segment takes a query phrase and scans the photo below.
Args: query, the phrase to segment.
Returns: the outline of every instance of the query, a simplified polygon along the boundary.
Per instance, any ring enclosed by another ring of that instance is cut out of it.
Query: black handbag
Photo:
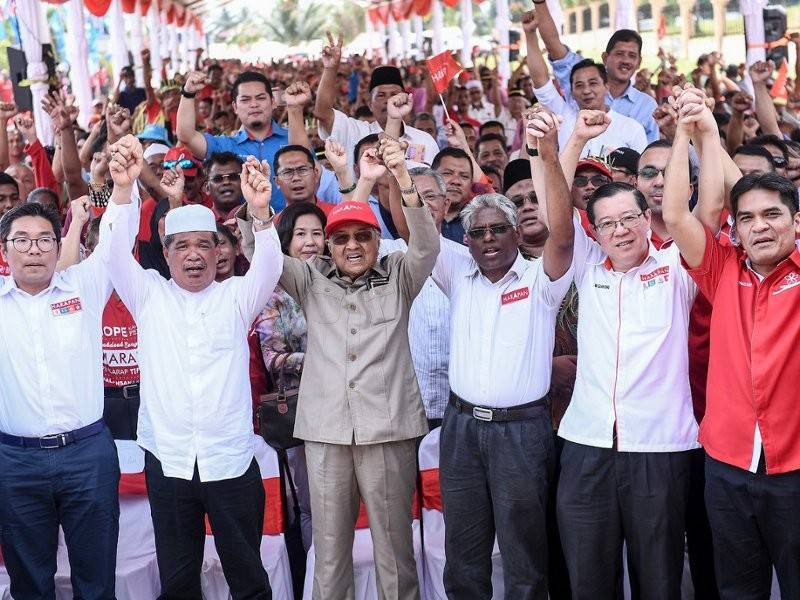
[[[277,450],[282,450],[302,445],[303,441],[293,436],[296,414],[299,388],[293,387],[287,388],[285,370],[283,365],[279,372],[277,380],[277,391],[261,395],[257,413],[260,431],[262,437],[268,445]],[[274,358],[269,372],[274,372]]]

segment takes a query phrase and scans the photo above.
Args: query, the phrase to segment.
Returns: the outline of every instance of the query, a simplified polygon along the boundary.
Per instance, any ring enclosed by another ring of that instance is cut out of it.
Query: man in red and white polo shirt
[[[701,291],[712,303],[710,356],[705,414],[699,437],[706,451],[706,501],[715,547],[715,567],[722,598],[768,598],[774,565],[784,599],[800,597],[800,413],[797,409],[797,351],[800,340],[800,249],[795,239],[800,232],[797,190],[792,181],[771,173],[744,176],[731,190],[730,201],[739,246],[725,246],[691,214],[679,195],[664,193],[664,221]],[[700,115],[697,127],[710,126],[706,111],[691,106],[701,104],[689,89],[677,99],[687,122]],[[677,145],[689,146],[680,122],[673,157],[678,166]]]

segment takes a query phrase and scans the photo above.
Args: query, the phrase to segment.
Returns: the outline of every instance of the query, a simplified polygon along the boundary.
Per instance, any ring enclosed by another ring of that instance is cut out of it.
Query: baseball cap
[[[164,126],[156,124],[147,124],[137,136],[138,139],[142,141],[152,141],[161,143],[171,148],[172,144],[169,140],[166,128]]]
[[[593,169],[605,175],[609,178],[612,178],[612,174],[608,166],[603,162],[597,159],[587,158],[579,161],[576,167],[576,172],[582,169],[589,168]]]
[[[169,149],[164,158],[164,168],[173,168],[177,163],[181,166],[185,175],[192,176],[196,175],[201,164],[187,148],[182,146],[177,146]]]
[[[375,215],[367,202],[349,200],[340,203],[335,206],[328,215],[327,224],[325,228],[325,235],[328,236],[338,228],[347,223],[360,223],[374,228],[380,231],[380,226]]]

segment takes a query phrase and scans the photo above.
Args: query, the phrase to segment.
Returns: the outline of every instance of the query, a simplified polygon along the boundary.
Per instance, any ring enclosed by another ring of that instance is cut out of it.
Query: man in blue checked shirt
[[[198,131],[196,127],[195,96],[206,86],[207,78],[203,72],[190,72],[181,91],[182,96],[177,115],[177,135],[180,142],[188,147],[195,156],[204,160],[218,152],[231,152],[244,159],[251,154],[259,160],[267,160],[271,165],[278,148],[289,144],[289,133],[272,119],[273,103],[272,89],[268,79],[261,73],[254,71],[245,71],[238,76],[233,85],[231,95],[233,108],[242,125],[241,129],[232,136],[221,135],[216,136]],[[285,198],[275,183],[274,172],[271,176],[273,190],[271,204],[276,213],[285,207]]]
[[[602,59],[608,73],[608,87],[607,104],[613,110],[637,121],[643,125],[649,143],[660,139],[660,134],[653,113],[657,106],[654,98],[636,89],[631,82],[641,63],[642,38],[636,31],[622,29],[615,32],[609,40]],[[547,2],[535,2],[536,16],[539,23],[539,32],[546,47],[554,75],[568,102],[575,106],[575,101],[571,94],[570,75],[573,66],[584,58],[563,44],[546,3]]]

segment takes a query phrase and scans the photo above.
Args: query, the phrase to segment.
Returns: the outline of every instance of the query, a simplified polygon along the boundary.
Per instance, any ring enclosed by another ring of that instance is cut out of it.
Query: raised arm
[[[352,200],[367,203],[372,190],[376,183],[386,172],[386,167],[381,160],[377,148],[372,147],[364,151],[359,161],[359,177],[355,191]]]
[[[348,163],[347,151],[343,145],[330,138],[325,141],[325,155],[333,170],[339,185],[339,190],[342,195],[342,201],[351,200],[355,189],[353,175]]]
[[[411,94],[402,92],[391,97],[387,103],[387,121],[384,133],[395,139],[399,139],[402,134],[405,120],[411,114],[413,107],[413,99]]]
[[[2,102],[0,105],[0,171],[4,171],[9,165],[10,161],[9,157],[8,138],[7,131],[8,123],[17,113],[17,108],[15,104]]]
[[[538,13],[536,10],[532,9],[523,14],[522,21],[522,25],[525,36],[527,51],[527,56],[526,60],[532,81],[535,88],[540,88],[546,84],[549,80],[549,72],[540,48],[537,30],[539,26]]]
[[[82,170],[77,145],[74,134],[74,122],[66,105],[60,95],[50,94],[43,99],[43,107],[50,117],[54,125],[59,131],[58,136],[60,143],[60,161],[63,178],[67,185],[68,198],[81,200],[81,197],[88,193],[88,187],[82,177]]]
[[[288,122],[289,145],[300,145],[308,149],[313,151],[305,126],[304,113],[304,109],[311,99],[311,91],[309,85],[304,81],[296,81],[288,86],[284,92],[284,99],[286,103]]]
[[[589,110],[581,110],[578,115],[571,135],[561,154],[560,160],[563,172],[568,186],[572,185],[576,168],[585,145],[591,140],[599,136],[607,130],[611,123],[610,116],[605,111]]]
[[[314,114],[325,131],[329,132],[333,129],[334,115],[333,108],[337,92],[336,82],[338,69],[341,61],[343,38],[340,32],[338,40],[334,42],[332,35],[326,31],[329,44],[323,48],[322,53],[323,73],[318,86]]]
[[[92,206],[91,202],[87,196],[83,196],[71,202],[70,207],[72,218],[69,229],[62,240],[61,250],[56,267],[56,271],[61,271],[80,262],[81,236],[84,225],[89,221],[89,212]]]
[[[664,222],[670,235],[674,240],[689,268],[696,268],[702,263],[705,247],[705,233],[702,223],[690,212],[685,192],[689,186],[689,162],[688,151],[690,136],[702,116],[702,111],[707,110],[702,102],[697,102],[694,94],[687,90],[681,92],[677,99],[671,98],[671,102],[675,102],[678,113],[678,124],[670,158],[665,175],[662,211]],[[703,177],[712,175],[704,172]]]
[[[149,106],[156,101],[156,96],[152,86],[152,67],[150,50],[146,48],[141,51],[144,87],[146,95],[146,100],[147,106]]]
[[[744,132],[744,123],[745,115],[753,110],[753,99],[747,92],[742,91],[735,94],[731,99],[731,106],[732,112],[727,131],[726,142],[726,146],[728,153],[732,154],[737,148],[743,144]]]
[[[472,171],[473,175],[472,179],[473,183],[478,183],[484,180],[485,176],[473,153],[467,141],[462,128],[456,123],[449,119],[444,127],[445,133],[449,146],[459,148],[466,152],[472,164]]]
[[[536,10],[538,23],[538,29],[551,60],[558,60],[565,57],[569,51],[560,39],[560,35],[548,7],[546,2],[536,2],[537,6]]]
[[[182,94],[177,113],[176,135],[180,143],[185,144],[195,156],[201,159],[206,158],[207,148],[207,142],[204,135],[197,130],[195,100],[194,96],[204,88],[207,82],[206,75],[198,71],[192,71],[188,75],[183,87]]]
[[[771,61],[759,61],[750,66],[749,71],[753,85],[756,114],[763,134],[772,134],[782,137],[782,133],[779,128],[777,114],[775,110],[772,98],[767,88],[767,82],[774,71],[774,63]]]

